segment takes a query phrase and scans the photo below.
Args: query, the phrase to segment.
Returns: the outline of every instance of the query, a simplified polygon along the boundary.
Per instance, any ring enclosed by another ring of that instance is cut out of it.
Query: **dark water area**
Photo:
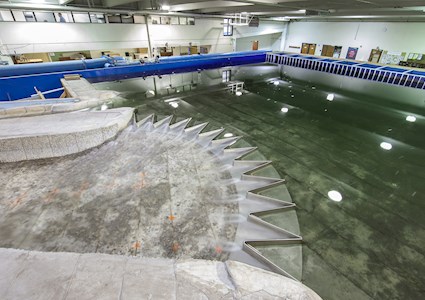
[[[164,116],[173,114],[178,118],[192,117],[194,121],[210,122],[212,127],[222,127],[236,135],[241,135],[245,141],[254,146],[268,159],[273,161],[273,165],[282,177],[286,179],[288,188],[296,205],[301,234],[304,240],[303,249],[303,264],[301,280],[325,299],[425,299],[425,293],[425,195],[425,119],[420,108],[413,109],[400,103],[385,101],[385,95],[374,96],[337,89],[291,78],[275,70],[270,71],[271,66],[254,66],[232,70],[234,78],[245,82],[245,93],[239,96],[229,93],[215,76],[203,76],[196,84],[196,88],[176,91],[150,98],[146,97],[146,90],[126,92],[126,100],[119,105],[137,107],[140,117],[152,113]],[[289,263],[278,247],[268,250],[269,258],[281,265]],[[274,214],[264,218],[278,226],[282,223],[282,215]],[[337,191],[343,197],[338,201],[330,200],[329,191]],[[112,89],[127,90],[116,83],[108,85]],[[179,105],[172,107],[166,100],[171,98]],[[192,74],[188,78],[200,78],[197,74]]]

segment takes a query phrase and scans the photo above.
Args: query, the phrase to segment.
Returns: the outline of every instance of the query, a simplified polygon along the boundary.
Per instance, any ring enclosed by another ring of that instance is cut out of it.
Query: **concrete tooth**
[[[155,120],[155,114],[152,114],[137,122],[137,127],[142,129],[151,129]]]
[[[172,115],[170,115],[159,121],[155,123],[154,124],[154,128],[159,132],[167,132],[169,129],[170,124],[174,116]]]
[[[220,160],[225,164],[229,164],[233,163],[234,160],[239,159],[240,159],[253,152],[258,149],[256,148],[258,147],[246,147],[242,148],[232,148],[224,149],[223,153],[220,157]]]
[[[238,141],[241,137],[237,136],[233,137],[231,137],[222,139],[214,140],[212,141],[209,147],[209,150],[213,153],[217,155],[223,153],[224,149],[232,145]]]
[[[185,129],[184,131],[186,135],[187,139],[192,140],[197,138],[199,134],[209,123],[207,122],[205,123],[199,124]]]
[[[295,207],[294,203],[278,200],[274,198],[269,197],[252,193],[253,192],[248,192],[246,198],[239,202],[239,213],[243,215],[255,214],[258,216],[261,214],[265,214],[274,211],[286,209],[291,209]]]
[[[192,119],[193,118],[188,118],[181,121],[175,123],[171,125],[170,126],[170,130],[175,133],[179,135],[183,133],[186,127]]]
[[[241,169],[244,174],[251,174],[256,171],[266,167],[267,166],[268,166],[273,162],[271,161],[259,161],[241,160],[235,160],[234,163],[234,167],[240,169]]]
[[[198,137],[197,143],[202,146],[205,147],[209,146],[212,140],[215,138],[224,131],[224,127],[220,129],[214,130],[202,133],[199,134]]]

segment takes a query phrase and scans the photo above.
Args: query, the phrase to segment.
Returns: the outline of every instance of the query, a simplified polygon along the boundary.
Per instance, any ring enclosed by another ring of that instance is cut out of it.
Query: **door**
[[[322,50],[321,56],[322,54],[322,56],[331,57],[333,56],[335,47],[330,45],[323,45]]]
[[[310,44],[309,47],[308,54],[313,55],[315,54],[316,44]]]
[[[253,41],[252,44],[252,50],[258,50],[259,45],[259,41]]]
[[[378,63],[380,58],[382,54],[382,51],[384,50],[376,49],[372,49],[370,54],[369,59],[368,61],[374,63]]]
[[[308,52],[310,44],[306,43],[303,43],[302,46],[301,53],[304,54],[308,54]]]

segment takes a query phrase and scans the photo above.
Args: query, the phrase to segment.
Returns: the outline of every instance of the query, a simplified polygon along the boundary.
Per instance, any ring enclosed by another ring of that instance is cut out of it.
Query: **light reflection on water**
[[[419,109],[410,112],[411,107],[391,103],[380,98],[334,89],[314,83],[296,80],[284,76],[278,80],[279,72],[268,67],[232,68],[235,79],[244,81],[247,93],[238,98],[213,85],[220,83],[221,75],[218,71],[202,72],[197,89],[179,95],[186,105],[174,109],[162,101],[145,98],[143,91],[129,94],[127,105],[138,106],[141,114],[156,112],[160,115],[174,114],[180,118],[193,117],[197,122],[210,121],[213,128],[225,127],[236,135],[242,134],[248,143],[259,148],[266,158],[274,161],[273,165],[288,182],[287,186],[297,207],[301,233],[305,240],[304,252],[303,281],[318,292],[325,299],[361,299],[360,295],[372,295],[378,299],[400,298],[409,299],[421,298],[421,282],[425,282],[425,238],[424,198],[425,188],[425,140],[423,136],[425,123]],[[277,225],[281,224],[283,218],[277,214],[267,219]],[[279,262],[280,258],[275,248],[272,257]],[[255,73],[263,75],[257,83]],[[196,78],[197,74],[188,74],[186,78]],[[334,93],[333,102],[326,98]],[[382,143],[391,151],[383,151]],[[329,201],[331,196],[338,200]]]

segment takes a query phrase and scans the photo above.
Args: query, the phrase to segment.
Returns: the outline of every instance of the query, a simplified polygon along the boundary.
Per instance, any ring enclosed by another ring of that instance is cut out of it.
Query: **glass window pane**
[[[90,13],[90,17],[91,23],[103,23],[107,22],[105,20],[105,15],[101,13]]]
[[[179,18],[177,17],[171,17],[170,24],[174,25],[178,25],[179,23]]]
[[[0,10],[0,21],[14,21],[11,11],[7,10]]]
[[[121,15],[121,19],[122,23],[134,23],[134,21],[133,16],[127,15]]]
[[[140,16],[136,15],[134,17],[133,15],[134,23],[142,24],[145,24],[145,20],[144,16]]]
[[[56,12],[58,13],[54,13],[56,22],[67,23],[73,23],[73,18],[71,12]]]
[[[161,21],[161,24],[168,25],[169,25],[171,21],[170,18],[171,17],[160,17]]]
[[[190,25],[195,25],[195,18],[189,17],[187,19],[187,24]]]
[[[73,11],[72,15],[73,13],[74,22],[77,23],[90,23],[89,13],[74,13]]]
[[[121,16],[119,15],[108,15],[108,22],[111,23],[121,23]]]
[[[179,21],[180,25],[187,25],[187,17],[179,17]]]
[[[25,17],[23,13],[23,11],[12,11],[14,19],[16,20],[14,21],[19,21],[24,22],[26,21]]]
[[[55,22],[55,18],[52,12],[35,12],[34,11],[37,22]]]
[[[151,16],[152,25],[153,24],[160,24],[160,17],[158,16]]]
[[[25,11],[23,12],[26,22],[36,22],[36,20],[33,12]]]

